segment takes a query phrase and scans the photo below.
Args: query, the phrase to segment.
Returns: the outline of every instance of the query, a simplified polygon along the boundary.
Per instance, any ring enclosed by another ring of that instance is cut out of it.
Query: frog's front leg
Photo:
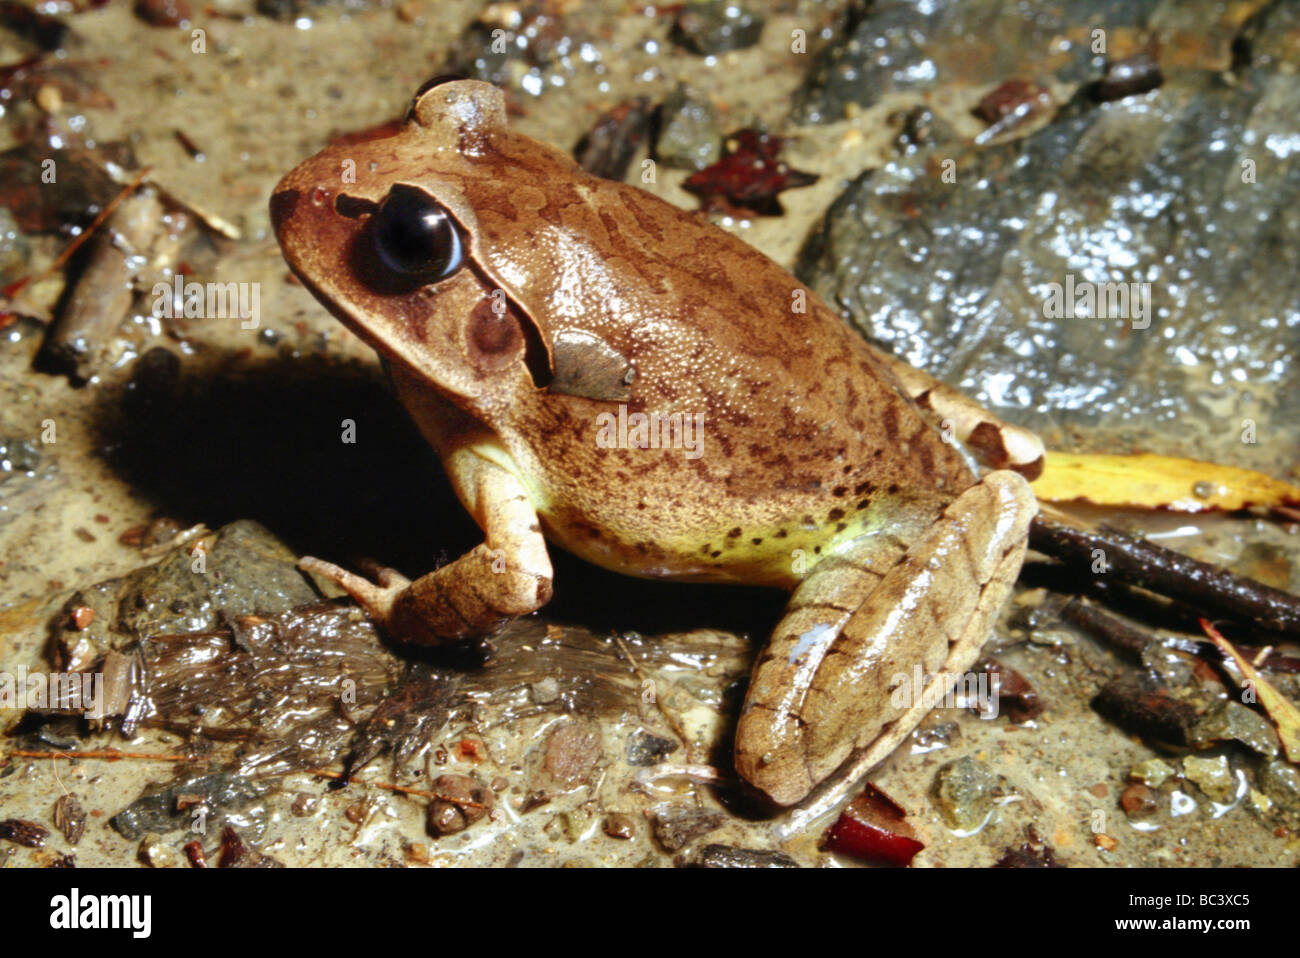
[[[535,509],[520,480],[507,469],[465,447],[444,460],[457,490],[485,533],[486,541],[451,563],[412,582],[392,569],[380,570],[378,585],[325,561],[304,556],[299,567],[336,583],[399,640],[424,644],[441,644],[494,633],[516,616],[534,611],[548,602],[552,594],[552,569]]]
[[[1008,469],[1018,472],[1032,481],[1042,473],[1045,451],[1042,440],[1030,430],[1005,422],[956,389],[895,357],[873,347],[869,347],[876,358],[886,366],[907,396],[941,429],[945,423],[951,428],[954,438],[970,450],[980,463],[991,469]]]
[[[756,664],[736,735],[737,772],[780,805],[795,804],[843,764],[858,776],[887,756],[919,723],[937,697],[942,698],[975,661],[1018,574],[1026,549],[1028,526],[1038,506],[1025,478],[1011,471],[995,471],[970,488],[937,515],[926,531],[864,536],[820,562],[793,594],[788,609]],[[925,676],[925,688],[900,688],[912,683],[916,665]]]

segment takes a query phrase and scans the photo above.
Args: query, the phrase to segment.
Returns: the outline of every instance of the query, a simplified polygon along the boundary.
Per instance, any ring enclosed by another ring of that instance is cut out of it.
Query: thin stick
[[[107,203],[86,229],[71,242],[47,268],[37,275],[18,280],[3,290],[5,296],[12,296],[31,283],[41,281],[62,267],[88,239],[92,236],[123,200],[138,188],[146,177],[152,172],[152,167],[146,166],[139,171],[133,179]]]
[[[691,764],[691,744],[682,728],[675,717],[665,708],[656,692],[654,699],[654,703],[657,709],[664,718],[681,741],[686,751],[687,764]],[[615,632],[614,640],[624,656],[626,657],[634,671],[643,683],[649,682],[653,688],[655,684],[644,672],[623,641],[621,636]]]
[[[394,792],[413,795],[433,800],[442,800],[463,807],[487,809],[485,804],[458,798],[431,791],[377,781],[371,781],[352,778],[349,783],[371,786]],[[331,779],[339,780],[344,778],[344,774],[321,769],[308,769],[307,773]]]
[[[99,759],[115,761],[124,759],[206,763],[209,758],[177,754],[129,752],[112,749],[77,751],[37,751],[21,749],[15,749],[8,752],[8,757],[36,759]]]
[[[1086,530],[1050,521],[1039,515],[1030,526],[1030,547],[1074,566],[1091,566],[1098,551],[1106,564],[1108,577],[1182,600],[1213,615],[1252,622],[1265,629],[1294,634],[1300,633],[1300,599],[1251,579],[1233,574],[1218,566],[1196,560],[1148,541],[1111,529]]]

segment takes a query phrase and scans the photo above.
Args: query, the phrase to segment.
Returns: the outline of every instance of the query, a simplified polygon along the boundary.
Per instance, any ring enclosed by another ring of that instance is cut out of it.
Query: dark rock
[[[723,824],[725,817],[721,812],[698,808],[667,804],[656,809],[652,819],[653,834],[664,849],[670,852],[676,852],[694,839],[715,830]]]
[[[709,0],[707,2],[684,3],[674,22],[671,37],[674,42],[692,52],[702,56],[714,55],[755,45],[759,40],[765,21],[763,17],[752,12],[734,0]]]
[[[740,848],[723,844],[710,844],[701,848],[692,865],[703,868],[799,868],[797,861],[778,851]]]

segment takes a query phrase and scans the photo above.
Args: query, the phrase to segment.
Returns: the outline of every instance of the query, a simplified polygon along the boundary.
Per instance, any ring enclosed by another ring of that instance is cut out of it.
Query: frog
[[[775,807],[794,806],[848,768],[857,776],[883,762],[977,659],[1019,574],[1037,502],[1029,483],[1043,467],[1043,443],[1030,431],[1004,422],[958,391],[868,343],[803,282],[730,231],[635,186],[588,174],[564,151],[511,129],[503,92],[489,82],[441,77],[418,90],[399,129],[383,138],[330,145],[283,176],[269,202],[273,230],[292,273],[327,310],[380,355],[397,397],[442,464],[455,494],[484,533],[480,545],[414,580],[381,565],[360,575],[319,557],[302,557],[300,568],[340,587],[398,643],[441,645],[480,639],[545,606],[553,594],[552,545],[616,573],[644,578],[775,587],[791,592],[788,606],[755,661],[734,736],[734,764],[739,777]]]

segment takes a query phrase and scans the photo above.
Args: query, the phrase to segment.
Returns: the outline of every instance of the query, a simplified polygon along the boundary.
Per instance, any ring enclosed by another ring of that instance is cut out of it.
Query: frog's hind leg
[[[994,416],[981,405],[947,384],[880,350],[872,348],[872,354],[888,368],[906,395],[937,425],[950,424],[954,437],[972,452],[980,463],[992,469],[1008,469],[1016,471],[1032,481],[1042,473],[1045,451],[1041,439],[1031,431],[1004,421]]]
[[[859,776],[887,756],[975,661],[1018,574],[1025,553],[1027,527],[1036,510],[1035,498],[1021,475],[997,470],[963,493],[910,542],[891,536],[864,537],[820,562],[797,589],[767,648],[757,660],[736,735],[736,768],[743,777],[780,805],[794,804],[843,764]],[[912,688],[917,663],[925,675],[924,689]]]

